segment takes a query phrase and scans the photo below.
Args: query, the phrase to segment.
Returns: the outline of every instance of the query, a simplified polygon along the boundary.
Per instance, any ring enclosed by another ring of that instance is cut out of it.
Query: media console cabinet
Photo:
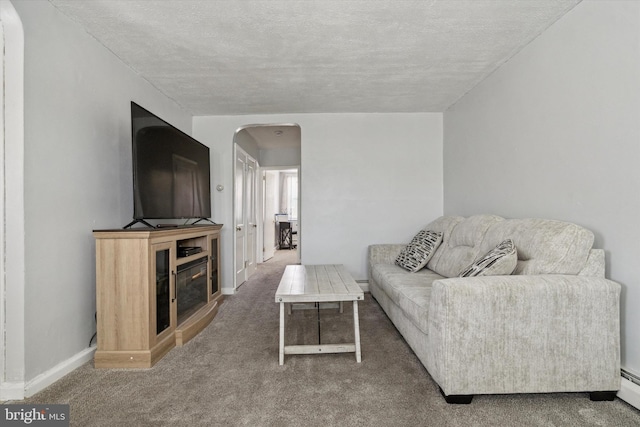
[[[209,324],[216,314],[223,299],[220,283],[220,230],[223,225],[197,225],[171,228],[151,229],[97,230],[93,232],[96,242],[97,349],[94,358],[95,368],[150,368],[175,346],[181,346],[196,335]]]

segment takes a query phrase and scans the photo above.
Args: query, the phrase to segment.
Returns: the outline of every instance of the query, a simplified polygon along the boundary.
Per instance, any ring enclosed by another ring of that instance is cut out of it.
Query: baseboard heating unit
[[[616,396],[638,409],[640,409],[640,377],[632,373],[625,370],[626,369],[621,369],[621,374],[622,378],[620,391],[619,391]]]

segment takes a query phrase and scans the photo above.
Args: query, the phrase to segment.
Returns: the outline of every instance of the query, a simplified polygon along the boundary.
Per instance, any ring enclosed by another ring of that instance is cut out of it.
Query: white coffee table
[[[280,321],[279,364],[284,365],[284,354],[314,354],[356,352],[356,362],[361,363],[360,335],[359,330],[358,307],[357,302],[364,299],[364,292],[342,265],[290,265],[286,267],[275,295],[275,302],[280,304]],[[285,304],[302,303],[310,303],[343,302],[346,301],[353,301],[354,343],[306,345],[285,345]]]

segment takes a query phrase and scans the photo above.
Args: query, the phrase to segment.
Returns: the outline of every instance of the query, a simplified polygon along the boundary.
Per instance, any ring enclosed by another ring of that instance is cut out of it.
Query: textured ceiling
[[[208,1],[186,0],[49,0],[55,7],[78,23],[136,72],[193,115],[225,115],[275,113],[362,112],[442,112],[581,0],[433,0],[429,1],[377,0],[212,0]]]

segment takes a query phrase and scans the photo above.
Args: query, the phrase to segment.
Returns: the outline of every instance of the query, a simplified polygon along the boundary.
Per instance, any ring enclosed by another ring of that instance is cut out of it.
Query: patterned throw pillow
[[[443,236],[441,232],[437,232],[425,230],[421,230],[401,252],[395,260],[396,264],[412,272],[416,272],[425,266],[429,260],[433,255],[435,251],[442,241]]]
[[[507,239],[500,243],[483,257],[472,264],[459,275],[459,277],[487,276],[502,275],[510,275],[514,270],[517,264],[517,251],[512,239]]]

